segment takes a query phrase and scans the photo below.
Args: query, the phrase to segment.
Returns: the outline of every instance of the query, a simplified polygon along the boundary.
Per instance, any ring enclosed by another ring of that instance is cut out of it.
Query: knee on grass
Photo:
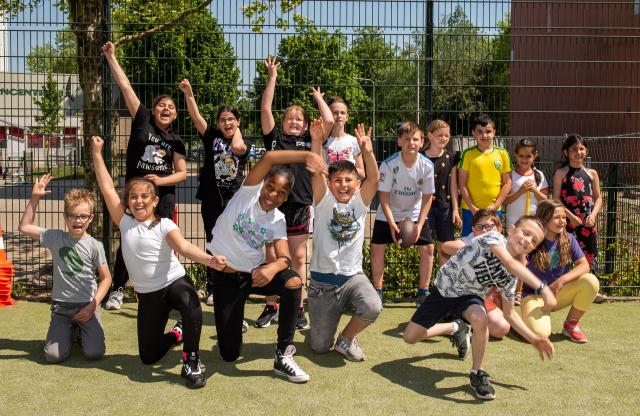
[[[46,347],[44,351],[45,359],[48,363],[53,364],[58,364],[63,362],[67,360],[70,355],[70,351],[62,353],[55,347],[52,348]]]
[[[93,361],[101,359],[105,354],[105,347],[104,345],[100,345],[98,346],[86,348],[83,348],[83,352],[84,356],[87,360]]]

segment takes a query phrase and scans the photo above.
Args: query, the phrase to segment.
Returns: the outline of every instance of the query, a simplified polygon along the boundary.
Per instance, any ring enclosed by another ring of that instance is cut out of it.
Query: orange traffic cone
[[[0,306],[7,306],[15,304],[15,300],[11,298],[11,295],[13,283],[13,277],[15,272],[14,267],[11,261],[7,261],[5,248],[2,236],[2,229],[0,226]]]

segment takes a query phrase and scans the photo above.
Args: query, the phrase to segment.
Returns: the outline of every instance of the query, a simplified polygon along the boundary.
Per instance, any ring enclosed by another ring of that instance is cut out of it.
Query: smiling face
[[[238,118],[231,112],[223,111],[218,117],[218,128],[223,134],[225,138],[230,139],[234,136],[238,128],[239,122]]]
[[[495,130],[494,125],[490,123],[484,126],[478,123],[472,131],[472,134],[476,141],[479,149],[483,151],[490,149],[492,147],[492,143],[495,136]]]
[[[502,231],[502,225],[499,221],[497,225],[492,217],[487,216],[479,219],[477,223],[472,226],[473,234],[474,236],[478,236],[486,233],[490,231],[495,230],[501,233]]]
[[[137,181],[130,185],[128,189],[125,190],[126,205],[133,216],[140,222],[151,220],[155,217],[155,208],[158,204],[159,198],[156,194],[152,185],[143,181]]]
[[[331,104],[330,108],[334,118],[334,127],[338,127],[344,129],[345,125],[349,118],[348,108],[345,103],[339,102],[335,102]]]
[[[348,203],[360,186],[360,181],[357,177],[356,173],[342,170],[332,173],[328,179],[328,187],[338,202],[343,203]]]
[[[93,217],[89,204],[85,202],[81,202],[69,207],[65,213],[65,221],[71,237],[76,238],[81,238],[86,235],[86,231],[92,221]]]
[[[516,225],[512,225],[509,230],[509,234],[507,238],[507,246],[511,254],[515,257],[523,256],[532,252],[544,239],[544,231],[536,220],[529,219],[521,219]]]
[[[176,118],[177,116],[177,112],[175,102],[169,97],[164,97],[157,102],[153,108],[152,113],[154,121],[157,126],[162,129],[167,129]]]
[[[439,150],[443,150],[450,141],[450,128],[440,128],[432,133],[428,133],[428,139],[431,147]]]
[[[581,167],[584,163],[584,161],[587,155],[587,148],[583,144],[579,143],[575,143],[566,150],[565,149],[564,153],[568,161],[570,166],[575,167]]]
[[[305,132],[307,128],[307,123],[305,119],[304,113],[300,110],[296,108],[292,108],[287,111],[283,119],[283,132],[285,135],[298,136],[302,136]]]
[[[529,169],[532,167],[537,156],[537,152],[534,151],[532,147],[524,146],[518,149],[515,155],[516,157],[516,161],[519,167],[523,169]]]
[[[287,199],[290,191],[291,185],[289,181],[284,175],[275,174],[265,178],[264,183],[260,191],[259,200],[260,207],[266,212],[270,211],[282,205]]]

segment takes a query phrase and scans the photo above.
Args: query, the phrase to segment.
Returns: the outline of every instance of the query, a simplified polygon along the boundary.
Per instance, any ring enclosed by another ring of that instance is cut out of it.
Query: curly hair
[[[564,209],[564,205],[558,200],[544,200],[537,205],[536,216],[542,223],[546,229],[547,225],[553,220],[555,210],[558,208]],[[561,266],[565,266],[571,262],[571,246],[569,240],[569,236],[565,228],[563,229],[558,236],[558,242],[559,262]],[[545,249],[541,249],[536,251],[532,256],[533,262],[537,269],[542,271],[548,269],[551,263],[549,251]]]
[[[90,213],[91,211],[92,215],[95,208],[95,194],[91,190],[78,188],[74,188],[65,193],[64,198],[64,212],[68,213],[71,208],[76,206],[82,203],[86,203],[89,207]]]

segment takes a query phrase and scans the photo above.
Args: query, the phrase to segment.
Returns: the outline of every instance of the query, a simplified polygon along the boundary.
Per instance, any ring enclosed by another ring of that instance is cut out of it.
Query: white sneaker
[[[105,309],[110,310],[116,310],[120,309],[123,303],[123,288],[119,288],[111,292],[107,301],[105,304]]]
[[[213,306],[214,305],[213,294],[211,294],[207,297],[206,301],[206,305],[211,306]]]
[[[305,371],[300,368],[293,358],[296,351],[295,347],[293,345],[289,345],[284,352],[277,350],[274,365],[274,371],[277,375],[285,377],[290,381],[297,383],[303,383],[309,381],[309,376]]]
[[[334,346],[334,350],[344,356],[347,360],[358,362],[365,361],[365,354],[357,343],[356,337],[350,342],[341,335],[339,335]]]

